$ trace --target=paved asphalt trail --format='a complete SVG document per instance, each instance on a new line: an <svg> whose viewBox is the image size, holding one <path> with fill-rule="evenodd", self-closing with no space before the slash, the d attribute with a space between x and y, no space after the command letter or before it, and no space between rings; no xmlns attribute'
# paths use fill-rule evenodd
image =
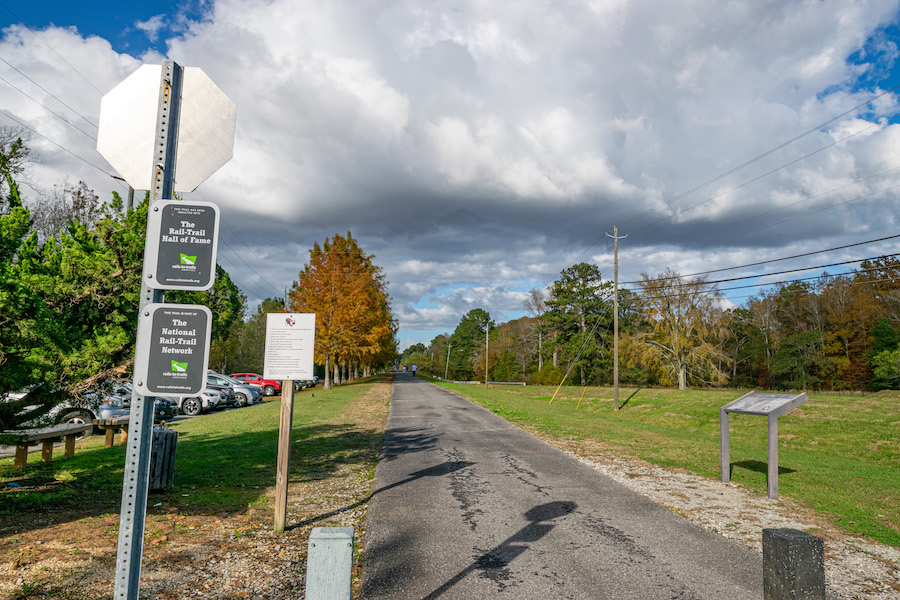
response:
<svg viewBox="0 0 900 600"><path fill-rule="evenodd" d="M480 407L409 374L396 374L382 459L376 471L375 492L369 506L362 588L363 599L577 599L656 600L661 599L758 600L762 598L762 559L746 548L702 530L687 520L616 483Z"/></svg>

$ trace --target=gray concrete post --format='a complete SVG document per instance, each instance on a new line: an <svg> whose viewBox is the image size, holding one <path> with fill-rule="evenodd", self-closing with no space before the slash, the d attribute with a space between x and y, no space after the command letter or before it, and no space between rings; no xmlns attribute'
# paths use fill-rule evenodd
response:
<svg viewBox="0 0 900 600"><path fill-rule="evenodd" d="M306 580L306 600L350 600L352 583L353 549L354 531L353 527L317 527L312 530L309 540Z"/></svg>
<svg viewBox="0 0 900 600"><path fill-rule="evenodd" d="M822 539L804 532L792 529L763 529L763 574L764 600L825 600L824 551L824 544Z"/></svg>

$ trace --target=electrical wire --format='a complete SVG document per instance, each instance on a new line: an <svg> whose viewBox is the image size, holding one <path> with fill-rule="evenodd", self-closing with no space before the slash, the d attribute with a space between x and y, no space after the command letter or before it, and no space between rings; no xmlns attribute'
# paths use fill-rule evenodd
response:
<svg viewBox="0 0 900 600"><path fill-rule="evenodd" d="M696 284L705 289L694 292L678 292L671 294L667 294L652 296L641 296L642 299L649 300L658 300L668 298L674 298L689 297L695 295L706 295L713 294L718 295L725 291L754 288L767 287L796 283L825 280L832 278L842 277L861 274L882 269L884 267L875 267L867 269L861 269L842 273L830 274L827 273L817 276L770 282L723 288L710 287L705 284ZM639 296L642 290L636 289L628 289L626 290ZM863 283L872 283L872 281L860 282ZM681 287L688 287L689 283Z"/></svg>
<svg viewBox="0 0 900 600"><path fill-rule="evenodd" d="M2 114L11 120L67 153L104 174L117 180L117 177L108 172L104 169L94 164L58 143L52 140L8 113L4 110L0 109L0 114Z"/></svg>
<svg viewBox="0 0 900 600"><path fill-rule="evenodd" d="M671 214L660 218L647 225L647 227L657 224L664 221L673 219L677 216L681 216L694 209L752 184L791 166L806 160L811 157L858 135L881 124L882 123L873 123L873 124L843 138L787 163L722 192L682 209L677 210ZM896 113L887 119L892 118L896 116L900 113ZM887 171L896 171L899 167Z"/></svg>
<svg viewBox="0 0 900 600"><path fill-rule="evenodd" d="M59 52L43 39L29 26L20 18L4 3L0 1L0 5L8 12L21 24L25 27L43 44L61 59L65 64L79 75L82 79L102 96L103 94L89 79L63 57Z"/></svg>
<svg viewBox="0 0 900 600"><path fill-rule="evenodd" d="M0 81L2 81L28 98L61 120L86 136L95 142L97 141L97 138L91 134L86 132L64 117L51 109L30 95L1 76L0 77Z"/></svg>
<svg viewBox="0 0 900 600"><path fill-rule="evenodd" d="M792 259L805 257L823 253L846 249L848 248L900 238L900 234L889 236L861 242L794 255L731 267L722 268L718 269L695 273L670 277L657 277L656 280L664 280L668 279L694 277L727 271L741 269L773 263ZM630 281L626 282L620 282L620 285L626 285L640 283L640 281Z"/></svg>
<svg viewBox="0 0 900 600"><path fill-rule="evenodd" d="M887 94L900 88L900 83L878 94L842 113L784 142L732 168L725 171L702 183L697 185L690 189L677 195L671 199L641 213L625 221L626 224L642 217L668 205L677 200L687 196L740 170L800 140L809 135L819 131L842 118L855 112Z"/></svg>
<svg viewBox="0 0 900 600"><path fill-rule="evenodd" d="M97 125L67 104L51 92L36 82L20 70L0 56L0 60L11 68L27 79L43 91L49 95L93 127L97 127Z"/></svg>

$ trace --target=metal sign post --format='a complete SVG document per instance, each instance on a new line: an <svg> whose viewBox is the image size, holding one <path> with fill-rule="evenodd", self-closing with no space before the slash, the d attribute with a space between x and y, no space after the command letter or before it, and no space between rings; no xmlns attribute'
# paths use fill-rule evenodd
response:
<svg viewBox="0 0 900 600"><path fill-rule="evenodd" d="M116 599L138 600L149 477L150 445L152 440L153 402L135 390L132 397L130 432L128 438L120 518L114 593ZM162 67L159 94L156 141L157 152L152 175L151 205L162 198L170 197L173 193L178 120L181 92L182 68L173 62L166 62ZM140 315L150 303L163 303L164 293L148 286L147 264L145 260L139 309ZM151 243L145 241L145 259ZM142 336L138 319L138 337Z"/></svg>
<svg viewBox="0 0 900 600"><path fill-rule="evenodd" d="M232 157L236 114L234 105L199 68L183 68L170 60L160 66L144 65L102 98L97 149L133 188L151 190L147 235L145 242L134 373L135 381L125 466L114 591L114 599L137 600L139 593L153 420L153 399L146 394L197 393L204 387L212 315L207 307L164 305L164 289L203 290L211 289L215 276L218 210L209 203L177 203L172 200L175 191L191 191Z"/></svg>

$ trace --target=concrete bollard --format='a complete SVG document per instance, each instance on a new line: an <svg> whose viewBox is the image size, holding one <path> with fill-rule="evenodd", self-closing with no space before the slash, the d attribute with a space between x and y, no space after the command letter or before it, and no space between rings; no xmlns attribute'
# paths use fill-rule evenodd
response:
<svg viewBox="0 0 900 600"><path fill-rule="evenodd" d="M823 539L794 529L763 529L763 574L764 600L825 600L824 553Z"/></svg>
<svg viewBox="0 0 900 600"><path fill-rule="evenodd" d="M354 529L350 527L317 527L312 530L309 541L306 580L306 600L351 600Z"/></svg>

